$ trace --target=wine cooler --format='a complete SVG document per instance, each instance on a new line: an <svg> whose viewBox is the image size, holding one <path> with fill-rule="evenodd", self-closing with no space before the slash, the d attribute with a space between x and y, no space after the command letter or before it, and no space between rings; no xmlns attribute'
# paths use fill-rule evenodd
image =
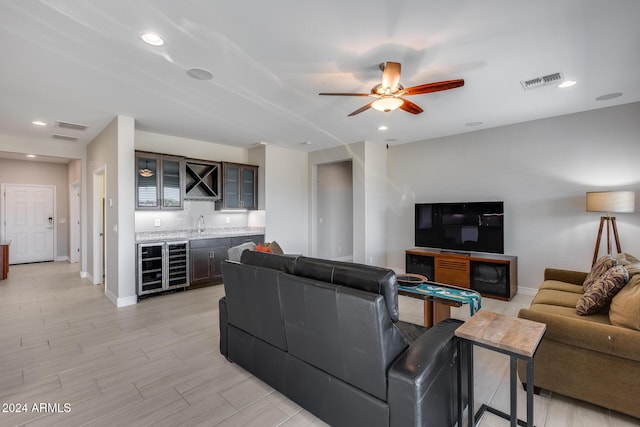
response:
<svg viewBox="0 0 640 427"><path fill-rule="evenodd" d="M146 243L137 245L138 251L138 266L137 271L138 295L144 295L173 289L182 288L189 286L189 278L188 241L180 241L181 242Z"/></svg>

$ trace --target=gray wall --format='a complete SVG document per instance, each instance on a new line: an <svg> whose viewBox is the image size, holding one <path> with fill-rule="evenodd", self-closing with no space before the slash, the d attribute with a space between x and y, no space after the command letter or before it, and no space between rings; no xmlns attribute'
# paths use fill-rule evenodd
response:
<svg viewBox="0 0 640 427"><path fill-rule="evenodd" d="M54 249L54 257L58 260L62 260L67 259L68 255L68 189L67 164L63 163L52 163L46 162L0 159L0 184L21 184L55 186L56 222L56 245ZM4 215L4 205L2 205L2 215ZM4 226L1 231L4 233Z"/></svg>
<svg viewBox="0 0 640 427"><path fill-rule="evenodd" d="M106 177L105 184L106 211L105 220L105 245L106 275L105 294L117 307L135 304L137 300L135 285L135 226L134 203L135 199L134 150L134 119L118 115L87 147L87 199L88 213L87 217L88 259L88 271L94 283L99 282L94 267L94 255L98 242L98 234L94 227L94 217L102 202L94 203L94 172L103 169Z"/></svg>
<svg viewBox="0 0 640 427"><path fill-rule="evenodd" d="M386 150L384 145L365 141L352 144L317 151L309 153L310 191L310 216L310 248L312 256L318 256L318 193L316 184L319 165L348 160L352 160L353 186L353 258L355 262L381 266L385 265L386 255L386 235L385 231L387 204L386 169Z"/></svg>
<svg viewBox="0 0 640 427"><path fill-rule="evenodd" d="M585 211L585 192L601 190L634 190L640 200L640 169L637 165L640 157L640 103L625 105L535 121L391 147L388 153L388 214L387 229L388 245L387 262L389 266L404 268L404 251L414 246L414 202L427 202L503 200L505 204L505 253L518 256L519 286L536 289L541 282L545 266L586 271L590 268L594 249L600 214ZM617 214L618 227L623 251L640 256L640 214Z"/></svg>

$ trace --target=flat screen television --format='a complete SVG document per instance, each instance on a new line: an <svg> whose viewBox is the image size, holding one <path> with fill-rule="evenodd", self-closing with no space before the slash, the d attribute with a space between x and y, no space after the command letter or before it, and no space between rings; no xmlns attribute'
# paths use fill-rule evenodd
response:
<svg viewBox="0 0 640 427"><path fill-rule="evenodd" d="M430 203L415 203L415 246L437 248L455 251L463 251L486 252L504 254L504 230L503 226L504 212L504 203L501 201L491 202Z"/></svg>

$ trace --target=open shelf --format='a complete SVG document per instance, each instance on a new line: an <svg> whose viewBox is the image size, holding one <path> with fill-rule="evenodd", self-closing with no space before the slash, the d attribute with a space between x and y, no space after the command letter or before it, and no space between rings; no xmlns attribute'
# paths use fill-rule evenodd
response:
<svg viewBox="0 0 640 427"><path fill-rule="evenodd" d="M216 201L221 198L221 168L220 163L203 161L187 160L185 163L185 198L195 200L209 200Z"/></svg>

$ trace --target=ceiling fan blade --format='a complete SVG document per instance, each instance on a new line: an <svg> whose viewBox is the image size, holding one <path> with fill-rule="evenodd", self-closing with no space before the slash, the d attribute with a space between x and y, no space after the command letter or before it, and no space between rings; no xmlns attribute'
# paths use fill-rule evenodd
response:
<svg viewBox="0 0 640 427"><path fill-rule="evenodd" d="M319 93L319 95L336 96L371 96L371 94L350 93Z"/></svg>
<svg viewBox="0 0 640 427"><path fill-rule="evenodd" d="M371 108L371 104L373 103L370 103L349 114L348 117L356 115L367 110Z"/></svg>
<svg viewBox="0 0 640 427"><path fill-rule="evenodd" d="M415 86L404 89L404 95L412 95L423 94L447 90L453 89L459 87L464 86L464 79L458 79L456 80L451 80L431 83L420 85Z"/></svg>
<svg viewBox="0 0 640 427"><path fill-rule="evenodd" d="M410 113L415 114L419 114L423 112L423 109L414 103L406 99L401 98L404 102L399 108Z"/></svg>
<svg viewBox="0 0 640 427"><path fill-rule="evenodd" d="M401 69L401 64L396 62L386 62L384 65L382 80L381 84L383 89L389 89L393 93L394 93L398 85L400 79Z"/></svg>

